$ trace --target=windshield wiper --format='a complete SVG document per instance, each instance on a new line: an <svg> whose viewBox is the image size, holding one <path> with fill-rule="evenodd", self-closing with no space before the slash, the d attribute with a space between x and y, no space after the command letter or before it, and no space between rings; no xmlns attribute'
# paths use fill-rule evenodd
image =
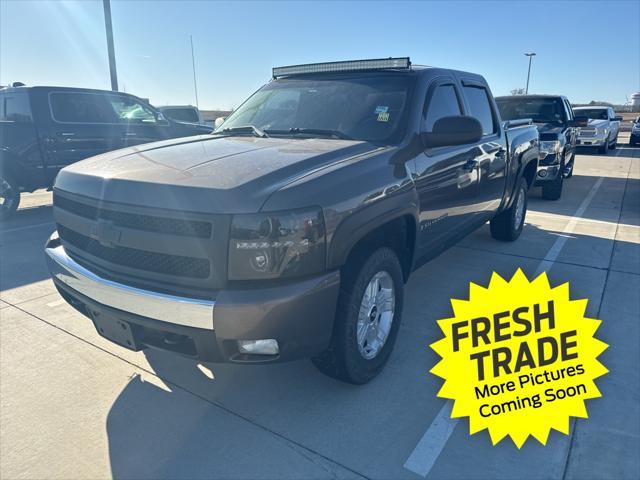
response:
<svg viewBox="0 0 640 480"><path fill-rule="evenodd" d="M273 134L277 134L312 135L310 136L316 135L332 137L345 140L353 140L353 138L349 136L338 130L294 127L287 130L267 130L268 133Z"/></svg>
<svg viewBox="0 0 640 480"><path fill-rule="evenodd" d="M247 125L243 126L230 127L224 128L218 132L213 133L223 134L244 133L248 133L254 136L262 138L268 138L268 134L259 128L252 125Z"/></svg>

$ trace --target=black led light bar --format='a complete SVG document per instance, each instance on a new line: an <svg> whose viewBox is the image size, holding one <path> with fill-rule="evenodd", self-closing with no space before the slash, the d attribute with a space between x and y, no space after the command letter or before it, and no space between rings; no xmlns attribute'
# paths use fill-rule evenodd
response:
<svg viewBox="0 0 640 480"><path fill-rule="evenodd" d="M371 70L394 69L409 69L411 65L410 57L400 57L398 58L374 59L331 62L277 67L272 69L273 78L294 75L299 75L319 73L346 72Z"/></svg>

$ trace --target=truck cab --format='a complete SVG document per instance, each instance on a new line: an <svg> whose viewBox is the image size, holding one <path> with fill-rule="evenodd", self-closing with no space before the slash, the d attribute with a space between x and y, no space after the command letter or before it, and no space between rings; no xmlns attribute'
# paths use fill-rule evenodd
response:
<svg viewBox="0 0 640 480"><path fill-rule="evenodd" d="M17 209L21 192L51 187L59 170L77 161L109 151L164 139L210 133L210 127L184 124L166 118L146 101L129 94L117 92L63 87L22 87L0 89L0 218L7 218Z"/></svg>

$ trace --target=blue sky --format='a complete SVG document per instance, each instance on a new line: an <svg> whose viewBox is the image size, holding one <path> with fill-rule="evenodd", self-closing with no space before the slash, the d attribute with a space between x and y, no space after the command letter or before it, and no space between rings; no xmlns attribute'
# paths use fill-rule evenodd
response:
<svg viewBox="0 0 640 480"><path fill-rule="evenodd" d="M413 62L478 72L487 78L496 96L526 84L527 59L522 53L536 51L529 90L536 93L563 93L576 103L594 99L623 104L626 95L640 90L640 1L496 2L277 2L137 1L111 0L120 88L151 100L156 105L194 103L189 34L194 38L200 107L205 108L233 108L269 78L272 66L332 60L410 55ZM102 2L89 0L77 2L0 0L0 84L18 80L30 85L56 85L110 88Z"/></svg>

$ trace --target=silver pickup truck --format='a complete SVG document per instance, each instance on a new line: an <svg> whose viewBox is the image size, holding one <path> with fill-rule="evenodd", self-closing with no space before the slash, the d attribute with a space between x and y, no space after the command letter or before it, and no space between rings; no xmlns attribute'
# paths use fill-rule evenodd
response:
<svg viewBox="0 0 640 480"><path fill-rule="evenodd" d="M589 106L587 107L577 107L573 108L574 115L577 119L582 118L588 119L588 125L580 129L577 141L577 146L593 146L598 147L600 153L606 154L610 148L615 149L622 118L615 115L613 108L605 106Z"/></svg>

